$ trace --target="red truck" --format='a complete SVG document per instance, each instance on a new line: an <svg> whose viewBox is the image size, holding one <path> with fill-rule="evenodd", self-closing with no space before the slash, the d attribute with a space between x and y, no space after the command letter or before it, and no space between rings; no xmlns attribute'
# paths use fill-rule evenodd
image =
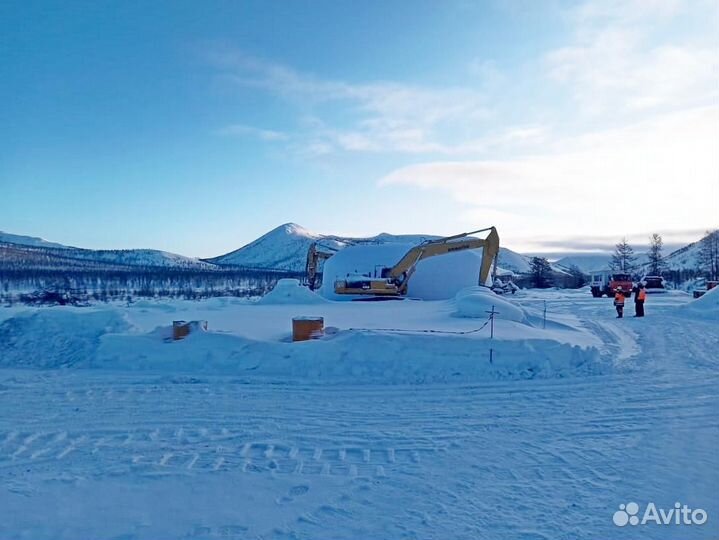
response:
<svg viewBox="0 0 719 540"><path fill-rule="evenodd" d="M597 272L591 273L590 284L590 289L593 297L598 298L604 295L610 298L614 296L616 289L621 286L625 297L630 297L633 286L631 275L622 273L612 273L608 271Z"/></svg>

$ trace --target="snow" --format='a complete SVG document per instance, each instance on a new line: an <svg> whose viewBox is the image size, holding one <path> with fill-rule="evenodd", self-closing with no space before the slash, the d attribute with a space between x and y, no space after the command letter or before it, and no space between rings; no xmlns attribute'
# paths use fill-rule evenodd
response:
<svg viewBox="0 0 719 540"><path fill-rule="evenodd" d="M457 293L455 299L457 307L457 314L462 317L486 319L489 312L493 310L497 312L495 319L507 320L522 323L526 322L528 318L524 310L510 301L498 296L486 287L475 286L463 289Z"/></svg>
<svg viewBox="0 0 719 540"><path fill-rule="evenodd" d="M307 252L311 243L321 238L321 237L294 223L287 223L276 228L250 243L234 251L208 260L219 265L233 265L247 267L271 268L297 271L304 271Z"/></svg>
<svg viewBox="0 0 719 540"><path fill-rule="evenodd" d="M611 260L611 253L578 253L563 256L556 261L556 264L565 268L569 268L575 266L585 273L590 273L601 270L608 270Z"/></svg>
<svg viewBox="0 0 719 540"><path fill-rule="evenodd" d="M715 287L708 291L698 298L693 300L688 304L682 307L693 314L711 319L718 323L719 323L719 287Z"/></svg>
<svg viewBox="0 0 719 540"><path fill-rule="evenodd" d="M385 266L393 266L409 248L428 240L440 239L439 235L405 234L395 235L383 233L370 237L347 237L314 233L303 227L294 223L286 223L276 228L250 243L232 252L207 260L215 264L262 268L274 268L300 272L304 271L308 248L314 241L329 251L338 251L350 247L377 247L381 245L389 245ZM498 273L502 276L529 271L529 258L501 246L498 259ZM441 296L449 299L458 289ZM463 285L468 286L476 283L476 279ZM382 254L381 249L375 253ZM344 270L343 277L348 273Z"/></svg>
<svg viewBox="0 0 719 540"><path fill-rule="evenodd" d="M458 316L467 300L443 302L420 302L416 301L369 303L328 302L290 280L279 287L292 293L271 293L255 304L214 299L205 302L141 303L131 306L61 309L46 308L22 311L0 323L0 350L2 365L43 368L74 367L127 371L140 370L218 374L273 378L286 377L316 383L350 381L383 384L412 384L434 382L557 377L604 371L610 367L599 360L597 348L601 343L586 331L559 324L547 331L530 325L531 314L490 293L466 291L468 298L490 294L482 307L493 301L502 312L494 323L495 340L491 340L486 313L478 313L480 320ZM302 344L290 342L292 319L304 316L323 317L328 331L325 338ZM208 320L208 332L194 332L180 341L170 341L172 320ZM478 362L476 356L487 357L490 346L494 351L494 363ZM307 303L306 296L319 299L319 303ZM511 308L523 315L513 318Z"/></svg>
<svg viewBox="0 0 719 540"><path fill-rule="evenodd" d="M111 271L113 266L128 267L149 267L176 268L200 270L211 270L218 267L201 260L163 251L148 249L108 250L95 250L55 245L48 243L31 242L27 244L0 244L2 258L0 262L10 262L14 266L22 265L27 268L59 269L78 268L94 269L101 268L106 264Z"/></svg>
<svg viewBox="0 0 719 540"><path fill-rule="evenodd" d="M71 308L67 310L30 310L22 312L0 323L0 366L60 367L79 365L89 367L92 362L98 338L106 333L127 331L131 326L123 314L117 309L85 310Z"/></svg>
<svg viewBox="0 0 719 540"><path fill-rule="evenodd" d="M719 503L714 493L719 480L718 369L716 320L705 316L716 308L717 292L706 293L702 301L674 293L651 298L645 319L615 319L610 299L593 299L586 290L528 290L492 303L502 312L519 309L525 320L496 317L494 341L485 328L473 334L486 320L456 316L464 297L481 307L495 298L471 288L452 300L264 305L225 298L203 301L139 302L130 306L0 308L0 538L107 539L147 540L159 538L276 538L349 539L439 538L468 539L617 538L628 535L659 540L716 538ZM707 510L709 521L703 526L637 526L630 531L613 526L612 513L629 501L672 508L676 501ZM337 331L320 340L289 343L292 316L321 316ZM209 328L178 342L166 341L172 320L208 320Z"/></svg>
<svg viewBox="0 0 719 540"><path fill-rule="evenodd" d="M419 262L409 282L408 297L426 300L437 300L453 298L461 289L477 285L482 257L482 249L456 252L425 259ZM347 295L338 295L334 293L334 282L352 276L364 275L379 278L383 268L392 268L414 245L409 243L391 243L378 245L359 245L347 247L326 261L323 273L323 282L319 292L325 297L336 300L347 299Z"/></svg>
<svg viewBox="0 0 719 540"><path fill-rule="evenodd" d="M664 261L668 268L674 270L688 269L692 270L700 267L701 240L692 243L669 254Z"/></svg>
<svg viewBox="0 0 719 540"><path fill-rule="evenodd" d="M42 238L19 235L17 235L0 231L0 243L7 243L37 247L62 248L69 247L58 243L50 242Z"/></svg>
<svg viewBox="0 0 719 540"><path fill-rule="evenodd" d="M324 298L311 291L306 287L302 286L298 279L281 279L270 292L261 298L258 303L264 305L293 304L313 304L327 302Z"/></svg>

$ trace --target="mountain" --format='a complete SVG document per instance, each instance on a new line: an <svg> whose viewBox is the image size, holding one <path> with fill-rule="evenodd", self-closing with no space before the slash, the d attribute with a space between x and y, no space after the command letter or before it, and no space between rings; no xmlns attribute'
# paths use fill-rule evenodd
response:
<svg viewBox="0 0 719 540"><path fill-rule="evenodd" d="M37 238L0 232L0 265L30 268L50 268L54 269L77 268L106 269L136 267L173 268L199 270L210 270L226 267L258 268L304 272L308 248L313 242L317 242L321 250L336 251L350 245L360 243L386 244L391 243L416 244L426 240L440 238L435 235L395 235L383 233L367 238L354 238L314 233L294 223L286 223L274 229L248 244L227 254L208 259L197 259L158 250L144 249L116 250L93 250L66 246ZM568 253L551 265L555 272L564 273L572 264L586 272L599 270L609 262L611 255L602 253ZM697 268L700 243L696 242L671 253L666 259L669 269ZM498 268L519 274L526 273L530 270L530 257L502 247L498 259ZM646 254L638 253L639 264L646 263Z"/></svg>
<svg viewBox="0 0 719 540"><path fill-rule="evenodd" d="M287 223L274 229L248 244L227 254L205 260L210 263L223 266L229 265L234 266L281 269L296 271L304 271L307 252L312 243L323 238L322 235L315 234L294 223ZM339 242L330 242L332 247L341 247Z"/></svg>
<svg viewBox="0 0 719 540"><path fill-rule="evenodd" d="M23 236L7 233L0 231L0 243L8 243L27 246L57 248L65 248L69 247L61 244L50 242L38 237Z"/></svg>
<svg viewBox="0 0 719 540"><path fill-rule="evenodd" d="M216 266L199 260L159 250L145 249L115 250L94 250L65 246L37 238L1 233L0 238L0 266L42 269L102 269L107 270L134 267L170 268L203 270L216 268Z"/></svg>
<svg viewBox="0 0 719 540"><path fill-rule="evenodd" d="M581 271L587 273L607 268L611 260L611 253L577 253L563 256L556 261L556 264L566 268L574 266L578 267Z"/></svg>
<svg viewBox="0 0 719 540"><path fill-rule="evenodd" d="M334 251L355 243L384 244L392 243L417 244L426 240L441 238L439 236L414 234L394 235L387 233L381 233L372 237L360 238L344 237L314 233L294 223L286 223L274 229L252 242L232 252L207 260L208 262L222 266L236 266L279 269L304 272L308 248L313 242L317 242L323 250ZM529 258L505 248L500 248L498 264L501 268L519 273L529 271Z"/></svg>
<svg viewBox="0 0 719 540"><path fill-rule="evenodd" d="M665 259L665 263L670 270L681 270L686 269L693 270L699 268L700 262L701 240L700 241L694 242L669 254Z"/></svg>
<svg viewBox="0 0 719 540"><path fill-rule="evenodd" d="M497 260L497 267L505 270L509 270L518 274L530 272L530 257L518 253L503 247L500 247L500 249Z"/></svg>

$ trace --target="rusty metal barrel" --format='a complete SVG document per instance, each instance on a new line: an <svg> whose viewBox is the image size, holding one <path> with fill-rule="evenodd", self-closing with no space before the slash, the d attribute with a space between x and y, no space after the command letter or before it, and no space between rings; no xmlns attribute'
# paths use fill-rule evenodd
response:
<svg viewBox="0 0 719 540"><path fill-rule="evenodd" d="M177 321L173 321L173 325L172 330L173 330L172 337L173 340L179 340L183 339L191 333L191 332L200 330L207 331L207 321L202 320L190 321L179 320Z"/></svg>
<svg viewBox="0 0 719 540"><path fill-rule="evenodd" d="M301 317L295 317L292 319L293 341L304 341L317 338L322 336L324 332L324 321L323 317L311 317L303 316Z"/></svg>

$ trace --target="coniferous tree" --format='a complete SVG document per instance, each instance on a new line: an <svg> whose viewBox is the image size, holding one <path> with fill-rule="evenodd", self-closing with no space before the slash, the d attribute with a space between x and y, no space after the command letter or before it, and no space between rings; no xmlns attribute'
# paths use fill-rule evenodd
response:
<svg viewBox="0 0 719 540"><path fill-rule="evenodd" d="M636 269L636 262L637 258L634 254L634 250L628 242L625 236L615 246L615 250L612 256L610 266L613 271L629 274L633 274Z"/></svg>
<svg viewBox="0 0 719 540"><path fill-rule="evenodd" d="M530 275L533 286L537 288L547 288L552 286L552 270L549 262L546 258L534 256L530 260Z"/></svg>
<svg viewBox="0 0 719 540"><path fill-rule="evenodd" d="M708 279L713 280L719 279L719 229L712 231L707 231L707 234L700 242L699 263L701 268L705 273Z"/></svg>
<svg viewBox="0 0 719 540"><path fill-rule="evenodd" d="M575 288L580 288L584 286L587 282L587 277L581 269L576 265L574 264L569 267L569 272L573 278Z"/></svg>
<svg viewBox="0 0 719 540"><path fill-rule="evenodd" d="M662 253L663 247L663 241L661 235L654 232L650 238L650 245L648 255L649 263L647 269L649 275L661 276L667 267Z"/></svg>

